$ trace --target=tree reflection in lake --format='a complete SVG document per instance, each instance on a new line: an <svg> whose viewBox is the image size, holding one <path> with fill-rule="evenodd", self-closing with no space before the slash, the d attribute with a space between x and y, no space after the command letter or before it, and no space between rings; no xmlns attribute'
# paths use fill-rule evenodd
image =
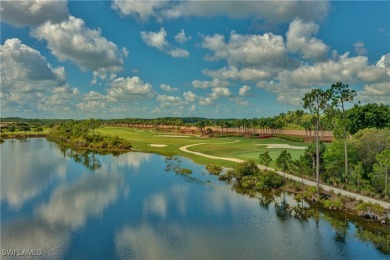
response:
<svg viewBox="0 0 390 260"><path fill-rule="evenodd" d="M285 221L289 218L291 217L291 210L289 205L286 200L286 193L283 193L281 202L278 203L277 201L275 204L275 211L276 215L281 221Z"/></svg>
<svg viewBox="0 0 390 260"><path fill-rule="evenodd" d="M275 197L274 192L270 192L264 191L266 192L262 192L260 197L259 198L259 205L264 208L268 209L270 204L274 201Z"/></svg>
<svg viewBox="0 0 390 260"><path fill-rule="evenodd" d="M88 170L93 171L99 169L102 165L99 159L99 156L110 154L116 157L125 152L113 151L102 151L80 150L75 150L68 147L62 146L60 145L59 147L64 157L68 157L71 158L77 163L84 165Z"/></svg>
<svg viewBox="0 0 390 260"><path fill-rule="evenodd" d="M375 245L378 250L387 254L390 254L390 230L388 229L383 229L382 231L378 230L376 231L372 231L359 227L356 231L356 237L364 241L371 242Z"/></svg>
<svg viewBox="0 0 390 260"><path fill-rule="evenodd" d="M253 198L259 198L259 206L262 208L270 209L273 203L273 206L276 217L282 221L285 221L292 217L305 222L310 219L314 219L317 227L321 221L325 221L332 227L335 232L334 237L334 241L338 244L345 244L351 225L356 227L355 237L361 240L373 243L377 249L386 254L390 254L390 226L377 223L373 223L345 211L333 211L321 208L315 204L311 204L298 194L294 196L294 200L288 199L287 193L279 190L257 192L236 186L233 183L232 188L234 192Z"/></svg>
<svg viewBox="0 0 390 260"><path fill-rule="evenodd" d="M164 161L166 164L166 166L164 170L167 172L171 172L172 171L183 178L186 182L202 185L210 184L210 180L201 180L191 176L192 170L182 167L182 160L177 156L171 156L165 158Z"/></svg>

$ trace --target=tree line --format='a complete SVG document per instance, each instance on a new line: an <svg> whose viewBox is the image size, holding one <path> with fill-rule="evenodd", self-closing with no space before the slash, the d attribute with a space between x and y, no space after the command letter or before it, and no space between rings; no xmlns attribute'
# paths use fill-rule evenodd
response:
<svg viewBox="0 0 390 260"><path fill-rule="evenodd" d="M129 141L122 138L103 135L99 133L95 133L95 129L99 127L101 123L99 120L93 119L83 120L78 121L74 120L65 121L60 124L55 126L51 129L48 137L49 139L74 148L100 149L117 150L128 150L132 147Z"/></svg>
<svg viewBox="0 0 390 260"><path fill-rule="evenodd" d="M206 131L206 126L213 126L219 128L222 132L229 133L229 129L234 128L238 128L240 133L244 134L251 132L255 129L260 129L263 134L271 135L275 129L306 130L311 133L316 128L316 120L315 115L302 109L294 111L290 111L271 117L265 117L234 119L211 119L196 117L175 117L153 118L149 119L141 118L105 119L96 119L100 124L133 126L166 130L179 131L184 128L192 127L196 127L201 131ZM363 105L355 104L348 110L344 105L344 122L347 121L346 129L349 134L354 134L360 130L366 128L380 128L390 127L390 106L382 104L371 103ZM36 127L49 128L72 120L66 119L34 119L12 118L1 118L1 131L5 133L10 131L14 127L14 131L24 131L17 125L24 124L29 126L30 130L26 129L27 132L38 128ZM322 130L327 131L333 131L335 135L343 135L340 117L335 116L331 113L325 113L320 115L320 122L318 127Z"/></svg>

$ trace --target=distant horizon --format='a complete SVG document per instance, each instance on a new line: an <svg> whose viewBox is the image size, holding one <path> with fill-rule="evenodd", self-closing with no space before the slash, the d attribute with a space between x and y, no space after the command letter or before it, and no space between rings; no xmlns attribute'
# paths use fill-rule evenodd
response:
<svg viewBox="0 0 390 260"><path fill-rule="evenodd" d="M150 1L133 3L133 1L32 1L1 1L1 80L0 99L1 117L18 117L28 119L82 119L95 118L104 119L186 117L202 117L210 119L274 117L281 113L302 109L300 103L304 95L315 88L329 88L332 84L340 81L358 92L354 102L390 104L390 2L336 1L225 1L212 2L186 1Z"/></svg>

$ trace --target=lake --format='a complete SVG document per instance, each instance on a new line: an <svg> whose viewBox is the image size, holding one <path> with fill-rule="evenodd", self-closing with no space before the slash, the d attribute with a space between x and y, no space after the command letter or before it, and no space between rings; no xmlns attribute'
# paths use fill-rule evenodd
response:
<svg viewBox="0 0 390 260"><path fill-rule="evenodd" d="M35 254L48 259L229 259L382 259L389 258L366 239L368 231L357 228L354 223L317 212L312 217L302 220L283 210L283 201L293 206L297 204L292 197L284 193L275 196L269 201L260 195L253 197L242 195L232 190L230 185L219 181L217 177L208 174L203 166L181 157L168 158L160 155L135 152L102 155L89 152L77 152L60 146L43 138L34 138L23 140L7 140L0 145L1 159L1 239L2 259L11 254ZM180 168L192 169L192 174L179 174L174 171Z"/></svg>

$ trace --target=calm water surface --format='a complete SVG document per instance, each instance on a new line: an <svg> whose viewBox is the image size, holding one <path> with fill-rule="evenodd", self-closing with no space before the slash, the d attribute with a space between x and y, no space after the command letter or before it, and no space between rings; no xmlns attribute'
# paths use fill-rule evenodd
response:
<svg viewBox="0 0 390 260"><path fill-rule="evenodd" d="M142 153L128 153L115 156L111 155L83 154L60 148L57 144L41 139L28 139L24 141L16 140L7 140L0 145L1 157L1 239L2 259L8 259L4 255L4 249L26 249L41 250L43 258L56 259L243 259L384 259L389 257L377 250L373 244L359 240L355 235L356 227L348 222L342 236L332 228L331 219L324 217L303 221L281 214L272 202L268 205L260 204L258 198L251 198L235 193L230 187L213 176L206 174L204 167L184 158L169 159L158 155ZM190 175L176 174L172 169L179 167L188 168L194 172ZM291 197L284 194L279 200L285 199L293 204Z"/></svg>

